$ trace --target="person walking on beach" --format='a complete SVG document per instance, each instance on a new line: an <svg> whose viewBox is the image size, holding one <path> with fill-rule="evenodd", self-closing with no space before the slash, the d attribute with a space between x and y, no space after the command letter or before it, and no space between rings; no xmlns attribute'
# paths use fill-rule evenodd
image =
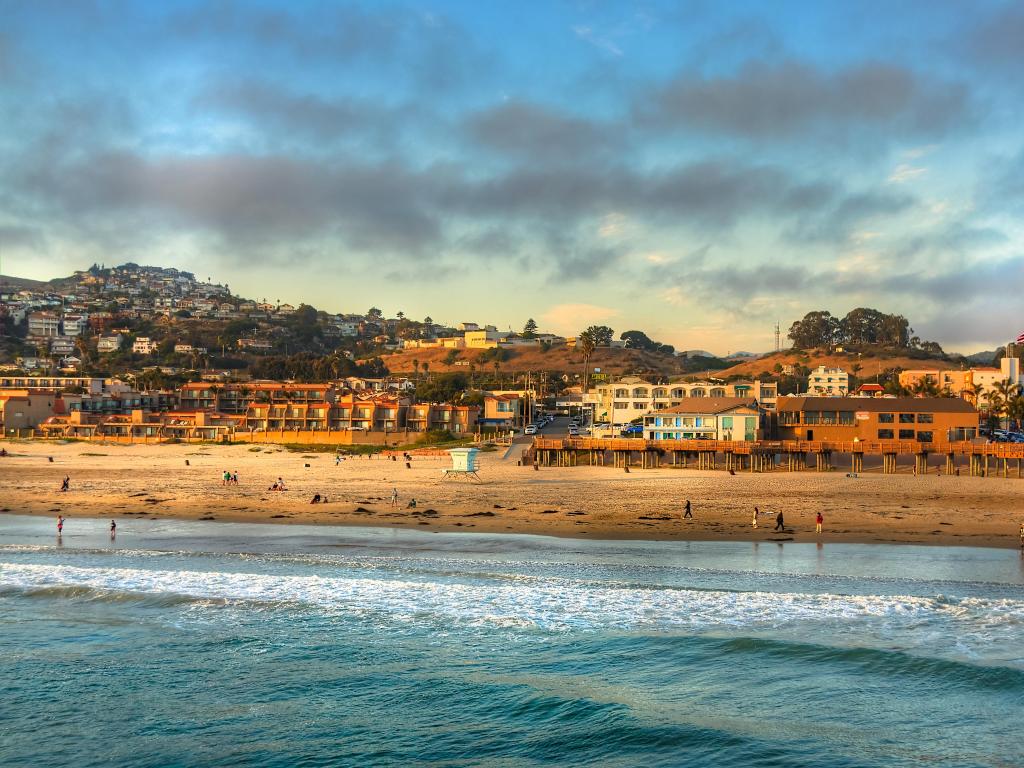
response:
<svg viewBox="0 0 1024 768"><path fill-rule="evenodd" d="M690 500L686 500L685 505L685 509L684 513L683 518L693 518Z"/></svg>
<svg viewBox="0 0 1024 768"><path fill-rule="evenodd" d="M227 486L230 481L230 472L226 470L222 474L222 485Z"/></svg>
<svg viewBox="0 0 1024 768"><path fill-rule="evenodd" d="M1022 550L1024 550L1024 523L1022 523L1020 529L1020 545Z"/></svg>
<svg viewBox="0 0 1024 768"><path fill-rule="evenodd" d="M752 521L752 526L755 530L758 526L758 522L759 510L757 506L755 506L754 509Z"/></svg>
<svg viewBox="0 0 1024 768"><path fill-rule="evenodd" d="M785 532L784 519L783 513L781 510L776 517L776 525L774 530L777 531L781 530Z"/></svg>
<svg viewBox="0 0 1024 768"><path fill-rule="evenodd" d="M822 532L823 516L819 510L816 517L816 533L820 534Z"/></svg>
<svg viewBox="0 0 1024 768"><path fill-rule="evenodd" d="M234 471L231 478L232 484L237 486L238 484L238 475L237 471Z"/></svg>
<svg viewBox="0 0 1024 768"><path fill-rule="evenodd" d="M70 480L70 476L65 476L62 482L61 492L66 492L69 490Z"/></svg>
<svg viewBox="0 0 1024 768"><path fill-rule="evenodd" d="M391 496L391 506L395 507L398 505L398 501L399 495L396 487L394 487Z"/></svg>
<svg viewBox="0 0 1024 768"><path fill-rule="evenodd" d="M58 537L62 536L62 531L64 523L64 518L59 514L57 524L57 529Z"/></svg>

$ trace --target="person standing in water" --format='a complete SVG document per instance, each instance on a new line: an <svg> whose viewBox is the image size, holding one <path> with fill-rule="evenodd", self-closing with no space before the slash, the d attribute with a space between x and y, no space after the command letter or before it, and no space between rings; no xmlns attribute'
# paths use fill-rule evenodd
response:
<svg viewBox="0 0 1024 768"><path fill-rule="evenodd" d="M64 523L64 517L59 515L57 523L57 529L58 537L62 536L62 531Z"/></svg>
<svg viewBox="0 0 1024 768"><path fill-rule="evenodd" d="M116 521L112 519L110 523L110 538L113 540L116 536Z"/></svg>

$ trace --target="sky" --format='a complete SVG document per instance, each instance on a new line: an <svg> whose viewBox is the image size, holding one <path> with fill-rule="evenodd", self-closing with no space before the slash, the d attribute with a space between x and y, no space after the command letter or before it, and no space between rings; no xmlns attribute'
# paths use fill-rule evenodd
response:
<svg viewBox="0 0 1024 768"><path fill-rule="evenodd" d="M532 316L543 331L572 334L593 323L638 330L681 349L769 351L775 330L818 308L842 315L859 305L904 314L921 337L965 353L992 348L1024 331L1024 77L1024 4L993 2L783 2L604 2L600 0L518 2L131 2L0 0L0 273L47 280L96 263L174 266L229 285L234 293L345 313L380 307L387 314L519 329Z"/></svg>

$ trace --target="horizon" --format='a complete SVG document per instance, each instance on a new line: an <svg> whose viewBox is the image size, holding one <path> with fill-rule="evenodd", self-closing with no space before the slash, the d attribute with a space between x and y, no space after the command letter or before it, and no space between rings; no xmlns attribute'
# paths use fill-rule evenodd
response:
<svg viewBox="0 0 1024 768"><path fill-rule="evenodd" d="M6 4L6 30L0 33L0 102L7 116L0 142L0 274L48 281L100 262L176 267L230 286L235 295L357 313L374 304L390 315L486 323L518 330L532 316L543 330L572 336L591 323L638 330L679 349L770 351L775 331L819 308L840 315L860 305L907 316L920 336L964 355L999 347L1020 333L1024 262L1016 216L1024 205L1024 143L1019 138L1024 11L1013 3L985 2L970 7L869 3L809 7L802 4L528 4L502 10L444 1L425 11L390 2L360 5L179 2L163 6Z"/></svg>

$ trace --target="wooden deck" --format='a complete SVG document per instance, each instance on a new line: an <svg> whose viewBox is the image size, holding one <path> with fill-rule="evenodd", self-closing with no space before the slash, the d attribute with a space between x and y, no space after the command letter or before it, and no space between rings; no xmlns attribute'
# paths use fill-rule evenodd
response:
<svg viewBox="0 0 1024 768"><path fill-rule="evenodd" d="M924 443L913 441L774 441L648 440L641 438L560 438L538 437L533 442L533 449L558 451L667 452L715 453L745 455L757 454L822 453L882 455L909 455L932 454L962 456L985 456L1001 459L1024 459L1024 444L1005 443L943 442Z"/></svg>

